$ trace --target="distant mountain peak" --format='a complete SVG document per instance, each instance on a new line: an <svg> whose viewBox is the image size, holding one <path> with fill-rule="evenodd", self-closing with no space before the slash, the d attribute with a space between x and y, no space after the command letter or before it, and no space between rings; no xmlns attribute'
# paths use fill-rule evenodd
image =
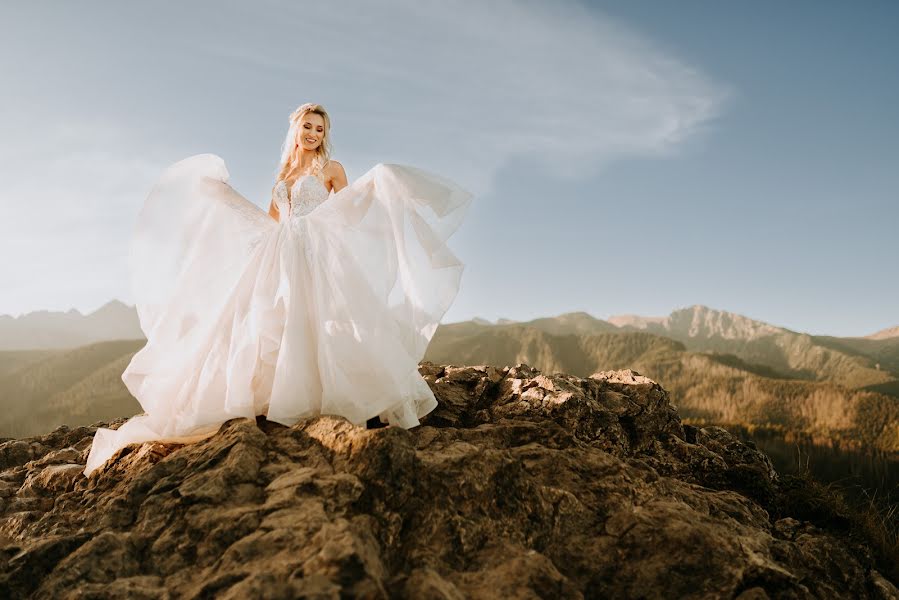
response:
<svg viewBox="0 0 899 600"><path fill-rule="evenodd" d="M633 314L624 314L622 315L615 315L608 318L607 321L619 327L624 327L628 326L642 329L646 328L649 324L661 324L665 322L668 317L650 317Z"/></svg>
<svg viewBox="0 0 899 600"><path fill-rule="evenodd" d="M65 348L72 348L103 340L134 339L143 338L143 333L140 327L136 309L118 300L111 300L92 312L85 315L75 308L64 311L38 310L23 314L15 318L0 318L0 349L5 350Z"/></svg>
<svg viewBox="0 0 899 600"><path fill-rule="evenodd" d="M690 307L676 310L669 315L668 322L672 331L677 330L690 337L720 337L726 339L752 339L787 332L786 329L736 313L716 309L703 305L696 304Z"/></svg>
<svg viewBox="0 0 899 600"><path fill-rule="evenodd" d="M113 299L87 315L87 316L91 316L100 314L129 312L135 309L117 299Z"/></svg>
<svg viewBox="0 0 899 600"><path fill-rule="evenodd" d="M899 337L899 325L876 332L864 337L868 339L873 339L877 340L884 339Z"/></svg>
<svg viewBox="0 0 899 600"><path fill-rule="evenodd" d="M612 316L607 321L617 326L633 328L664 335L675 335L680 338L706 338L719 337L725 339L743 339L748 340L784 332L788 330L735 313L716 309L702 304L695 304L690 306L673 310L667 317L648 317L630 314Z"/></svg>
<svg viewBox="0 0 899 600"><path fill-rule="evenodd" d="M571 312L563 313L557 316L556 318L565 320L582 319L598 321L599 319L588 313L584 311L573 311Z"/></svg>

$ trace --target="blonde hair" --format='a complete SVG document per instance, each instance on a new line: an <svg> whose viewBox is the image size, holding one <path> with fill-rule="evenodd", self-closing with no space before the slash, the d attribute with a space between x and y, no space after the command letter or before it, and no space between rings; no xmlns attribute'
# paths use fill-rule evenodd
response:
<svg viewBox="0 0 899 600"><path fill-rule="evenodd" d="M312 113L322 116L324 123L324 135L313 159L312 173L322 179L322 172L325 165L329 162L331 154L330 131L330 118L323 105L311 103L305 103L293 111L289 118L290 125L281 150L281 155L276 182L283 180L298 165L300 150L296 141L296 136L304 115Z"/></svg>

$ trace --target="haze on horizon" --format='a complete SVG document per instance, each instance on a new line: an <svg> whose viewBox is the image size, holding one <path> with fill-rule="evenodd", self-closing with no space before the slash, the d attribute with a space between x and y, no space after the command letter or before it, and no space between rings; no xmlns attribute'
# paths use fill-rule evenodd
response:
<svg viewBox="0 0 899 600"><path fill-rule="evenodd" d="M303 101L322 102L334 118L335 155L353 180L378 162L404 162L439 172L470 188L477 198L452 244L466 266L460 293L443 322L505 318L521 321L581 310L601 319L624 314L660 316L697 303L805 333L862 336L899 324L899 235L899 123L898 4L874 1L865 7L828 3L721 5L690 1L669 5L615 1L545 5L535 2L441 4L336 2L301 7L278 0L246 4L232 1L119 6L109 2L12 4L0 6L0 73L9 92L0 101L0 237L2 245L0 314L18 315L40 309L89 313L114 298L131 304L127 267L128 234L144 197L165 166L192 154L212 152L224 157L236 189L265 209L289 112Z"/></svg>

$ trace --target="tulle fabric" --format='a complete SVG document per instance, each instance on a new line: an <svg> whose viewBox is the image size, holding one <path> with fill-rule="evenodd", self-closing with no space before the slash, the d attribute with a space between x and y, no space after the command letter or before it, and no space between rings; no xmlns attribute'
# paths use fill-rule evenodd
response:
<svg viewBox="0 0 899 600"><path fill-rule="evenodd" d="M130 258L133 296L147 344L135 354L121 378L146 413L133 417L117 429L97 429L84 472L88 476L124 445L147 441L196 442L215 433L228 418L261 416L288 425L317 414L337 414L360 426L372 417L409 429L438 405L417 367L439 322L457 295L464 267L446 244L465 216L472 195L449 180L412 166L380 163L307 214L276 221L228 185L229 174L221 157L202 153L168 167L146 199L133 234Z"/></svg>

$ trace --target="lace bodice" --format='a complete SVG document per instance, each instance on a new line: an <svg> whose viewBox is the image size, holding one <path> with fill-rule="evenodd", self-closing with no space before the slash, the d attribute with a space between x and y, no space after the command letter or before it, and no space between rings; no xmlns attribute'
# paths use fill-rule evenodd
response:
<svg viewBox="0 0 899 600"><path fill-rule="evenodd" d="M294 182L289 192L286 182L282 180L277 183L273 193L275 202L279 212L281 222L308 214L328 198L330 193L323 182L316 175L302 175Z"/></svg>

